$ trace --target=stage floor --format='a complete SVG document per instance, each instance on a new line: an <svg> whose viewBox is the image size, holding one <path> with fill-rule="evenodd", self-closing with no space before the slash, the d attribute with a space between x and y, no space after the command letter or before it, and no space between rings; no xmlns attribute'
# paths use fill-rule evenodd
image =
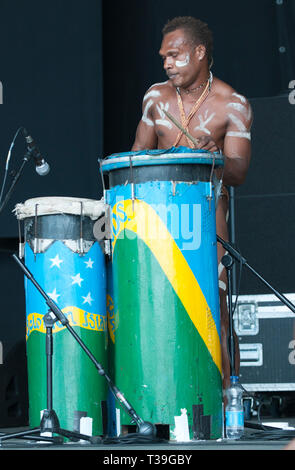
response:
<svg viewBox="0 0 295 470"><path fill-rule="evenodd" d="M254 419L246 423L245 431L243 437L239 440L234 441L225 439L213 440L206 441L200 440L186 442L182 443L173 441L165 441L153 442L145 440L135 441L130 435L130 443L128 437L124 436L123 442L119 440L116 442L103 439L99 444L91 444L87 443L66 441L61 444L53 444L49 442L30 441L25 438L13 438L3 441L0 446L0 450L31 451L39 450L52 451L96 451L95 456L96 461L101 461L104 459L113 458L108 464L118 464L113 460L120 455L127 456L137 455L140 460L152 459L151 455L192 455L192 459L197 451L226 450L224 451L235 450L245 451L252 450L256 451L277 450L284 450L294 439L294 451L295 449L295 429L281 430L271 428L268 426L263 430L254 428L258 424ZM19 432L30 428L6 428L0 430L1 434L5 434ZM279 423L288 423L289 428L295 427L295 418L281 419L276 421ZM262 421L265 424L275 423L274 419ZM145 462L149 464L153 462Z"/></svg>

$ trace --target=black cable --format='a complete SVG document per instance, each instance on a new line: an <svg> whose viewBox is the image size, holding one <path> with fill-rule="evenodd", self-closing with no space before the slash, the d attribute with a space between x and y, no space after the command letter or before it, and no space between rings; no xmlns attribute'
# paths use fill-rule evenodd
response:
<svg viewBox="0 0 295 470"><path fill-rule="evenodd" d="M15 143L15 141L19 133L23 128L24 127L20 127L15 134L15 135L11 143L8 153L6 163L4 176L1 190L0 197L0 207L1 205L2 199L5 186L8 172L9 164L11 153Z"/></svg>
<svg viewBox="0 0 295 470"><path fill-rule="evenodd" d="M277 431L279 430L269 431L263 430L261 431L257 431L248 433L244 433L240 440L247 441L254 439L252 440L290 440L295 438L295 431L289 430L285 430Z"/></svg>
<svg viewBox="0 0 295 470"><path fill-rule="evenodd" d="M233 320L234 314L236 310L238 301L238 298L240 294L241 280L242 276L243 264L241 260L240 262L240 267L239 274L238 287L236 295L235 303L233 309L231 313L232 318L232 322ZM229 336L228 334L227 343L227 348L228 354L231 370L233 370L233 366L231 358L229 343ZM240 254L241 254L238 248L234 245L235 250ZM244 390L244 391L246 390L242 387Z"/></svg>
<svg viewBox="0 0 295 470"><path fill-rule="evenodd" d="M239 276L238 287L236 295L235 304L233 310L232 315L234 315L237 305L239 296L240 294L241 281L243 268L243 264L241 260L240 262L240 267ZM236 251L238 251L239 254L241 254L239 250L235 247Z"/></svg>
<svg viewBox="0 0 295 470"><path fill-rule="evenodd" d="M153 436L142 435L137 433L131 433L129 434L112 437L108 437L104 439L102 443L106 445L115 444L124 444L128 445L133 444L141 444L162 443L167 443L168 441L164 439Z"/></svg>

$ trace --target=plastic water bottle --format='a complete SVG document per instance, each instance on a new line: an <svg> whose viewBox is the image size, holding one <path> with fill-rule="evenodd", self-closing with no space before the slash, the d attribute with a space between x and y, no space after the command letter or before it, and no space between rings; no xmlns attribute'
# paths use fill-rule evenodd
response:
<svg viewBox="0 0 295 470"><path fill-rule="evenodd" d="M239 383L239 380L237 376L231 376L231 384L226 391L227 402L225 415L226 419L226 437L229 439L240 439L243 434L244 430L244 412L242 400L243 389Z"/></svg>

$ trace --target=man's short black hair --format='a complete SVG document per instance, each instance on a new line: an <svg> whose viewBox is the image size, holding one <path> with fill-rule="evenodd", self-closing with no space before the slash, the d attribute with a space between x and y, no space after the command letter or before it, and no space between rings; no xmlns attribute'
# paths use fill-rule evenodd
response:
<svg viewBox="0 0 295 470"><path fill-rule="evenodd" d="M213 44L213 36L207 24L200 20L196 18L188 16L184 16L182 17L177 17L173 19L168 21L162 30L163 36L178 29L181 29L188 33L193 45L197 46L201 44L205 46L208 60L208 64L210 65L212 60Z"/></svg>

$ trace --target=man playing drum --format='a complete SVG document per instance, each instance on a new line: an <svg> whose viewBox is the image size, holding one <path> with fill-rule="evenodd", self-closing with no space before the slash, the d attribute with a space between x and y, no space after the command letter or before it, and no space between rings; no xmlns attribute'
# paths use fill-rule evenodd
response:
<svg viewBox="0 0 295 470"><path fill-rule="evenodd" d="M143 114L138 126L132 151L151 149L167 149L180 146L202 149L212 152L220 150L226 159L223 171L223 184L216 211L216 223L217 235L228 241L228 230L227 226L229 198L225 185L238 186L244 182L250 162L251 146L250 130L252 122L252 111L247 99L235 91L232 87L215 77L211 74L213 40L211 32L205 23L192 17L177 17L167 23L163 29L163 39L159 53L163 61L163 65L168 77L168 81L155 84L148 89L143 100ZM227 276L221 260L226 251L218 242L219 284L220 307L221 313L221 335L223 382L223 388L229 386L230 368L227 342L229 321L226 299L227 289ZM183 132L167 117L167 113L174 117L187 132ZM236 372L239 372L239 353L238 342L235 335L236 349ZM187 134L195 139L194 144Z"/></svg>

